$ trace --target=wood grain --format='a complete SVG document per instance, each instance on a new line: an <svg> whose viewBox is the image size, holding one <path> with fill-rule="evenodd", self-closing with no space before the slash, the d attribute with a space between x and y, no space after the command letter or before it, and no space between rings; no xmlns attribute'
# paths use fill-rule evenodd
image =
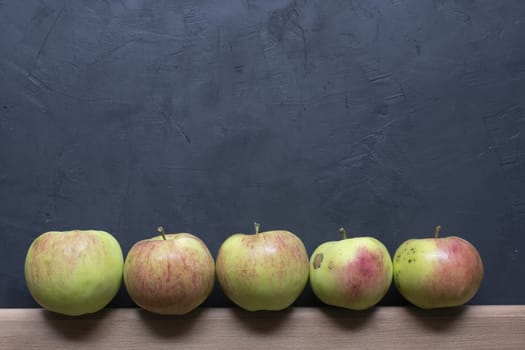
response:
<svg viewBox="0 0 525 350"><path fill-rule="evenodd" d="M525 349L525 305L503 306L469 306L453 309L426 311L408 307L377 307L367 312L354 312L330 308L292 308L283 312L263 312L251 313L233 308L201 308L187 316L171 317L154 315L138 309L107 309L95 314L74 318L58 315L39 309L0 309L0 349L145 349L305 349L340 349L344 348L367 349Z"/></svg>

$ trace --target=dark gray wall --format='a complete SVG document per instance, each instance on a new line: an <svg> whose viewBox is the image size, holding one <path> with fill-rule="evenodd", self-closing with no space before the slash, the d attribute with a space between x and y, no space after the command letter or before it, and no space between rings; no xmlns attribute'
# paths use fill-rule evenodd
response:
<svg viewBox="0 0 525 350"><path fill-rule="evenodd" d="M444 225L443 235L459 234L477 246L485 262L486 278L473 304L525 303L525 237L525 5L522 0L496 1L455 0L237 1L2 1L0 10L0 307L35 307L23 280L23 261L28 246L37 235L50 229L97 228L113 232L126 252L138 240L154 235L159 224L171 231L190 231L202 237L215 255L223 239L237 231L252 232L252 221L260 221L263 229L286 228L303 238L309 253L321 242L338 238L337 228L344 225L352 235L376 235L392 252L405 239L431 235L436 224ZM229 305L218 287L205 305ZM318 304L308 288L296 304ZM123 290L111 305L133 305ZM402 300L393 289L382 304L400 304Z"/></svg>

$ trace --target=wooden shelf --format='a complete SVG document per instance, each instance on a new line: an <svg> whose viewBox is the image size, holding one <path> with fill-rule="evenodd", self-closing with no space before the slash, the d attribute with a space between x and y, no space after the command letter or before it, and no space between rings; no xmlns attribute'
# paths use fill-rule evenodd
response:
<svg viewBox="0 0 525 350"><path fill-rule="evenodd" d="M507 305L503 306L467 306L451 309L426 311L408 307L378 307L361 313L332 308L294 308L281 312L264 312L250 313L234 308L200 308L189 315L178 317L159 316L136 309L107 309L95 314L75 318L58 315L39 309L0 309L0 349L156 349L363 349L525 349L525 305Z"/></svg>

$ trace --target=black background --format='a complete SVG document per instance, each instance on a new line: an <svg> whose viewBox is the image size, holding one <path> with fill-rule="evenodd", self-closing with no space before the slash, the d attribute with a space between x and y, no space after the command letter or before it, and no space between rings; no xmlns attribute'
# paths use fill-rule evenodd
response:
<svg viewBox="0 0 525 350"><path fill-rule="evenodd" d="M0 8L0 307L36 307L25 287L22 263L31 241L44 231L94 228L113 232L126 254L134 242L154 235L159 224L171 232L189 231L203 238L214 257L222 241L235 232L252 232L254 220L262 223L262 230L287 229L302 237L309 254L323 241L336 239L341 225L353 235L372 235L382 240L392 253L404 239L431 236L435 225L443 225L443 235L460 235L477 246L485 262L485 280L472 304L524 304L525 248L525 6L523 1L427 0L263 1L0 1ZM230 305L218 287L205 305L218 306ZM295 305L318 305L308 287ZM394 288L380 304L404 304ZM123 289L110 305L133 306Z"/></svg>

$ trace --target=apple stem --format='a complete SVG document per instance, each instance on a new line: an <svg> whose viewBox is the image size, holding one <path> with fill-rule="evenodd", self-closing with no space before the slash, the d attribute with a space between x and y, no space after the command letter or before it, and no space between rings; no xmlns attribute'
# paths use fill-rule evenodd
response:
<svg viewBox="0 0 525 350"><path fill-rule="evenodd" d="M437 225L439 226L436 226L434 234L434 238L438 238L440 232L442 228L441 225Z"/></svg>
<svg viewBox="0 0 525 350"><path fill-rule="evenodd" d="M341 227L339 230L340 233L343 240L346 239L347 239L347 233L345 229Z"/></svg>
<svg viewBox="0 0 525 350"><path fill-rule="evenodd" d="M259 223L255 222L254 224L255 230L255 234L258 234L259 233L260 225Z"/></svg>
<svg viewBox="0 0 525 350"><path fill-rule="evenodd" d="M166 237L164 229L162 226L159 226L157 229L157 230L160 234L162 236L163 240L166 240Z"/></svg>

